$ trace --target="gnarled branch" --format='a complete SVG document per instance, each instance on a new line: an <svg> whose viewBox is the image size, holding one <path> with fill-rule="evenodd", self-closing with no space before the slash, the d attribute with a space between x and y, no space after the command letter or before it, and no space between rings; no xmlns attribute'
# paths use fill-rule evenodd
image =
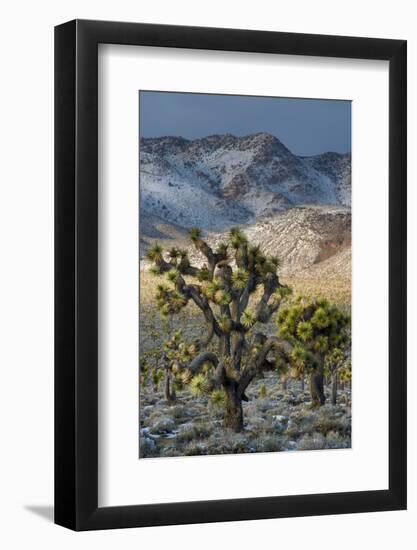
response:
<svg viewBox="0 0 417 550"><path fill-rule="evenodd" d="M219 362L217 354L210 352L203 352L194 358L188 366L187 368L194 374L200 371L203 365L208 362L212 364L215 369Z"/></svg>
<svg viewBox="0 0 417 550"><path fill-rule="evenodd" d="M210 377L212 381L215 386L220 386L224 384L225 377L225 373L224 366L219 360L217 354L210 352L203 352L193 359L187 368L194 374L198 373L202 368L205 363L211 363L214 369L214 371Z"/></svg>
<svg viewBox="0 0 417 550"><path fill-rule="evenodd" d="M254 340L254 345L253 349L256 353L256 348L260 345L262 346L259 352L254 355L242 372L238 386L238 395L243 395L246 389L256 375L265 369L271 369L271 362L266 358L271 351L274 351L285 358L292 350L292 346L287 341L274 337L267 337L261 333L256 333Z"/></svg>

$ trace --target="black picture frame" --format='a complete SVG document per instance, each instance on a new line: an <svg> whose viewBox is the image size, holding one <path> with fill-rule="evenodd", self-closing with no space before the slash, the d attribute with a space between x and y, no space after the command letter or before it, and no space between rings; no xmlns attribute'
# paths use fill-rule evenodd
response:
<svg viewBox="0 0 417 550"><path fill-rule="evenodd" d="M75 20L55 27L55 523L76 530L86 530L257 519L406 509L406 41L212 28L204 28L96 21ZM196 49L232 51L380 60L389 61L389 476L389 488L385 490L237 499L112 507L98 507L98 313L98 43Z"/></svg>

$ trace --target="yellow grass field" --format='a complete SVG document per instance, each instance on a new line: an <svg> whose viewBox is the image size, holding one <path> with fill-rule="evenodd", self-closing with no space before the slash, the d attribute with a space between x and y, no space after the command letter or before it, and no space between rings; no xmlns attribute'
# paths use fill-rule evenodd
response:
<svg viewBox="0 0 417 550"><path fill-rule="evenodd" d="M280 281L293 289L294 295L304 295L310 298L319 297L323 297L343 308L350 309L351 301L351 280L344 278L334 278L330 279L322 278L294 278L284 277ZM147 271L140 269L140 297L142 305L150 305L154 299L155 288L157 284L165 281L164 277L156 277L152 275ZM189 307L193 307L191 303Z"/></svg>

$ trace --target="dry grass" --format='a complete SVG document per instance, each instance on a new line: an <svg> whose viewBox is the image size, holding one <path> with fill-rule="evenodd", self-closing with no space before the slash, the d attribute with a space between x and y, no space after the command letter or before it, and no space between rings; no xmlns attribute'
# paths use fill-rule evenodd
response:
<svg viewBox="0 0 417 550"><path fill-rule="evenodd" d="M241 434L234 434L222 427L223 411L211 407L207 400L193 397L187 388L177 394L178 398L175 405L169 405L164 401L161 382L156 393L149 381L141 387L140 420L141 433L140 448L141 457L176 456L305 450L341 448L350 447L350 389L339 389L339 404L335 407L328 405L318 410L310 410L310 396L307 388L302 392L297 381L292 381L287 390L283 390L277 374L267 373L248 388L249 403L244 404L245 431ZM140 273L140 340L141 358L151 367L158 365L162 344L174 330L182 329L185 340L190 341L200 336L205 329L204 318L193 302L167 322L163 323L155 306L154 297L156 284L165 281L164 277L152 275L143 269ZM282 282L292 287L295 295L322 296L344 308L350 308L350 282L342 279L323 280L308 278L283 278ZM267 326L261 328L272 335L278 329L272 319ZM329 400L329 387L325 389Z"/></svg>
<svg viewBox="0 0 417 550"><path fill-rule="evenodd" d="M282 277L281 281L285 284L293 288L294 295L304 295L311 298L320 296L326 298L340 307L346 307L350 308L351 300L351 283L350 279L340 278L327 279L323 278L312 278ZM157 283L167 282L163 276L153 276L147 271L141 269L140 274L140 296L141 304L145 306L154 302L155 287ZM190 303L189 307L198 311L194 305Z"/></svg>
<svg viewBox="0 0 417 550"><path fill-rule="evenodd" d="M283 278L282 282L293 288L294 295L304 295L310 298L323 297L336 304L337 306L350 309L351 305L351 283L350 279L340 278L334 278L330 280L325 278L297 278Z"/></svg>
<svg viewBox="0 0 417 550"><path fill-rule="evenodd" d="M351 395L349 386L338 390L339 404L335 406L328 404L318 409L311 409L309 392L301 390L299 382L293 379L285 391L282 387L276 373L267 373L265 377L257 379L249 388L248 394L250 401L244 404L244 432L236 434L222 426L222 416L211 410L206 398L194 398L187 388L179 393L176 404L170 405L163 398L161 389L155 394L149 386L142 392L140 453L142 457L162 457L243 453L349 448L351 444L351 414L350 403ZM258 396L264 383L268 389L268 395L265 399ZM328 402L330 397L329 387L325 391Z"/></svg>

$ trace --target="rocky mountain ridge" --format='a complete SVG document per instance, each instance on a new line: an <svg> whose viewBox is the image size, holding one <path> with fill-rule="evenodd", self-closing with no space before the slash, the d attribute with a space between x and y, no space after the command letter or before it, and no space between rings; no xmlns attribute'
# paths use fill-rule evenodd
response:
<svg viewBox="0 0 417 550"><path fill-rule="evenodd" d="M210 231L222 231L235 224L253 224L262 219L270 219L292 207L311 204L350 206L351 164L350 154L329 153L308 157L295 156L278 138L270 134L260 133L238 138L230 134L209 136L201 139L189 140L179 137L141 138L140 143L140 189L141 211L144 215L140 225L142 234L151 236L157 223L164 222L183 228L197 226Z"/></svg>
<svg viewBox="0 0 417 550"><path fill-rule="evenodd" d="M242 227L251 243L259 245L265 253L278 256L280 260L280 274L284 276L318 277L325 276L329 279L336 277L350 278L351 268L351 213L348 207L311 205L291 208L270 219L263 219L251 225ZM207 260L197 251L189 240L187 231L162 223L157 226L158 236L154 238L142 237L141 246L142 259L149 244L157 241L167 249L176 246L186 250L193 265L202 266ZM227 232L206 232L206 240L215 249L220 242L227 242ZM142 261L142 267L148 269L148 261Z"/></svg>

